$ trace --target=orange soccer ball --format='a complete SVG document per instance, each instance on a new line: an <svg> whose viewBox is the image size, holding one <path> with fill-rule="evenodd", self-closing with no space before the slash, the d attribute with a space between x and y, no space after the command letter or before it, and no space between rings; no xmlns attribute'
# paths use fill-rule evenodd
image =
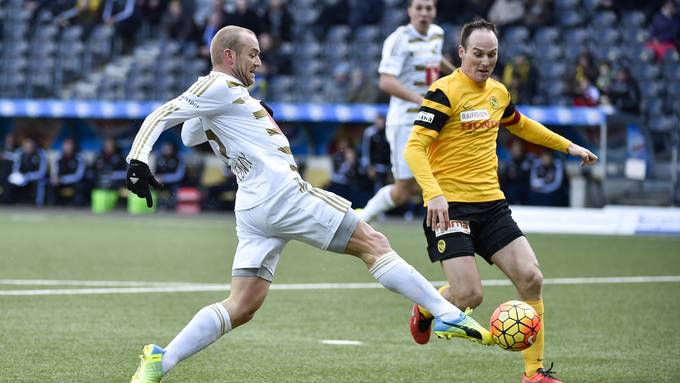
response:
<svg viewBox="0 0 680 383"><path fill-rule="evenodd" d="M529 348L534 342L538 333L541 328L541 322L539 317L535 310L525 302L516 300L511 300L499 305L491 316L490 323L490 333L495 343L505 350L514 351L520 351Z"/></svg>

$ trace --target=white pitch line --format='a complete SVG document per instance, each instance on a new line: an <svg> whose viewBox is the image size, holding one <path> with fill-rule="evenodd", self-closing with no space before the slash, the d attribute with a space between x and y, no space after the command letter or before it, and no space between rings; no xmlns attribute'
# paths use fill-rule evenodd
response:
<svg viewBox="0 0 680 383"><path fill-rule="evenodd" d="M44 280L22 279L0 279L0 285L14 285L37 286L70 286L93 287L149 287L172 286L206 285L203 283L179 282L159 282L137 281L103 281L81 280Z"/></svg>
<svg viewBox="0 0 680 383"><path fill-rule="evenodd" d="M34 285L57 286L65 285L90 286L119 286L113 287L82 289L49 289L27 290L0 290L0 296L66 295L111 294L187 292L230 291L230 286L226 284L203 284L151 282L80 281L36 280L22 280L0 279L0 285ZM561 278L545 279L543 284L554 285L614 284L647 283L657 283L680 282L680 276L635 276L633 277L601 277ZM272 284L270 290L317 290L340 289L376 289L384 287L377 283L315 283L311 284ZM512 283L506 279L481 281L484 286L508 286ZM432 284L438 286L445 285L445 281L437 281ZM60 282L67 282L64 284L57 284Z"/></svg>
<svg viewBox="0 0 680 383"><path fill-rule="evenodd" d="M361 345L364 343L360 341L346 340L321 340L320 343L328 345Z"/></svg>

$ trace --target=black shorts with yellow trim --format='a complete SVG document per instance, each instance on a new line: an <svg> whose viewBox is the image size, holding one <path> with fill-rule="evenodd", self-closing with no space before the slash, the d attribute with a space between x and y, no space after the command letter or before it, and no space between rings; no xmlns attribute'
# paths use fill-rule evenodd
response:
<svg viewBox="0 0 680 383"><path fill-rule="evenodd" d="M451 222L451 228L443 233L436 233L426 226L426 219L422 222L427 242L427 250L431 261L436 262L458 257L479 255L492 265L491 257L498 251L523 234L512 217L507 201L503 200L473 203L449 202L449 218Z"/></svg>

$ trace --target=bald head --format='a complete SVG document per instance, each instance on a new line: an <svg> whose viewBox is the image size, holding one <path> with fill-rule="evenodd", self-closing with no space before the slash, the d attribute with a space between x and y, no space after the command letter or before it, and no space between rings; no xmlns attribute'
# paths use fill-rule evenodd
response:
<svg viewBox="0 0 680 383"><path fill-rule="evenodd" d="M229 49L235 52L240 52L243 46L244 37L248 34L255 36L254 32L248 29L236 26L230 25L220 29L212 39L210 47L211 61L213 66L222 64L224 59L224 50Z"/></svg>

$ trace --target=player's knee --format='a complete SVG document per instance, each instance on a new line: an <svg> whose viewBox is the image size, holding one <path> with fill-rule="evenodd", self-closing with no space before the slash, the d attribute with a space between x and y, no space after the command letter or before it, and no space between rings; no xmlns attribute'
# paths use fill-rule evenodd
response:
<svg viewBox="0 0 680 383"><path fill-rule="evenodd" d="M461 289L456 289L459 291L452 291L452 289L449 289L450 298L454 300L452 303L458 307L463 310L466 308L475 308L481 305L483 298L483 293L481 288L463 288Z"/></svg>
<svg viewBox="0 0 680 383"><path fill-rule="evenodd" d="M535 295L536 293L540 293L543 283L543 275L538 267L533 267L525 272L522 276L521 279L517 285L518 288L523 295Z"/></svg>

